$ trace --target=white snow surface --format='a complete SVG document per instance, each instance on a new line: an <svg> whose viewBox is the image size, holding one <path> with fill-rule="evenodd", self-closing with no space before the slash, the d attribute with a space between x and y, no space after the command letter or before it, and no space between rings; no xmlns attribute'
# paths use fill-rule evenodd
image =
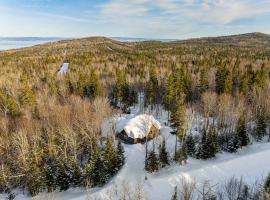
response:
<svg viewBox="0 0 270 200"><path fill-rule="evenodd" d="M69 64L70 63L63 63L63 64L60 69L59 72L59 74L63 75L61 74L66 74L68 72Z"/></svg>
<svg viewBox="0 0 270 200"><path fill-rule="evenodd" d="M123 129L126 132L129 137L135 139L135 138L139 138L141 139L145 138L150 131L151 127L154 126L158 129L162 128L161 127L160 123L151 115L145 114L141 114L137 115L127 115L127 116L120 119L116 125L116 132L120 133Z"/></svg>

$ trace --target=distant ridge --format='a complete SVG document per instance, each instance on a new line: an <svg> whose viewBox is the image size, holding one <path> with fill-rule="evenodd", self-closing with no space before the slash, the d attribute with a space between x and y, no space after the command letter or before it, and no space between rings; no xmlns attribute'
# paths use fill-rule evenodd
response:
<svg viewBox="0 0 270 200"><path fill-rule="evenodd" d="M268 34L258 32L255 32L251 33L247 33L235 35L222 36L212 37L208 37L196 38L184 40L179 40L176 42L185 43L195 43L193 42L199 43L218 44L230 45L249 46L265 46L270 47L270 35Z"/></svg>

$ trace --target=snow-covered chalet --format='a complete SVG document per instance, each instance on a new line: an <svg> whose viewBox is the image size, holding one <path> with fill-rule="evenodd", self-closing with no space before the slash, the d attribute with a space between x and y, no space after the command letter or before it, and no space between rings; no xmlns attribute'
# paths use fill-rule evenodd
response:
<svg viewBox="0 0 270 200"><path fill-rule="evenodd" d="M161 126L159 122L151 115L143 114L139 115L126 117L121 119L116 125L116 136L122 140L123 142L131 144L143 143L154 138L159 134Z"/></svg>

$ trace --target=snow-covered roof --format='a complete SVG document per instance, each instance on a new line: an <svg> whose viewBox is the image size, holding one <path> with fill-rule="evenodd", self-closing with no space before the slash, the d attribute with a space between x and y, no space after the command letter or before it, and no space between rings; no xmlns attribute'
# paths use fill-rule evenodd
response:
<svg viewBox="0 0 270 200"><path fill-rule="evenodd" d="M128 137L133 138L138 138L142 139L145 138L150 131L151 127L154 126L158 129L162 128L161 127L160 123L151 115L144 114L133 116L131 117L127 117L120 119L116 125L116 132L120 133L120 132L124 130L128 136Z"/></svg>
<svg viewBox="0 0 270 200"><path fill-rule="evenodd" d="M60 69L59 72L59 74L66 74L68 70L69 64L70 63L63 63L63 64Z"/></svg>

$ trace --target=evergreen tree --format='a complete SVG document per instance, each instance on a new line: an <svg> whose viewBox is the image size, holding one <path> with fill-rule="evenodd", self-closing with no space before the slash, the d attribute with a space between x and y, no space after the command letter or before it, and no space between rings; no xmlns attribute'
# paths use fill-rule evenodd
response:
<svg viewBox="0 0 270 200"><path fill-rule="evenodd" d="M57 186L58 168L57 162L55 157L50 157L44 162L46 162L44 168L44 173L45 181L47 189L48 192L52 192L52 191L56 190Z"/></svg>
<svg viewBox="0 0 270 200"><path fill-rule="evenodd" d="M225 136L225 149L223 146L223 150L228 152L233 153L237 151L239 149L240 145L239 139L237 133L231 132L233 133L226 133Z"/></svg>
<svg viewBox="0 0 270 200"><path fill-rule="evenodd" d="M27 188L31 196L35 196L45 188L45 179L44 174L41 170L39 166L37 164L33 163L30 168L30 169L27 174L27 184L26 182Z"/></svg>
<svg viewBox="0 0 270 200"><path fill-rule="evenodd" d="M106 144L103 159L104 157L104 163L106 171L109 177L108 178L116 173L117 169L118 169L118 165L117 160L118 162L117 156L117 152L113 143L112 138L108 138L106 142Z"/></svg>
<svg viewBox="0 0 270 200"><path fill-rule="evenodd" d="M181 144L183 143L185 135L186 135L187 121L187 117L186 108L183 96L182 94L181 96L177 103L176 110L173 112L171 117L172 127L176 129L175 147L175 159L177 159L177 153L178 139L181 143Z"/></svg>
<svg viewBox="0 0 270 200"><path fill-rule="evenodd" d="M69 189L70 185L70 178L69 169L66 161L63 160L59 160L58 163L57 168L58 168L57 185L59 187L60 191L65 191Z"/></svg>
<svg viewBox="0 0 270 200"><path fill-rule="evenodd" d="M239 144L241 147L246 146L249 144L249 138L246 127L246 123L245 116L243 115L241 115L238 121L236 131L237 136L239 140Z"/></svg>
<svg viewBox="0 0 270 200"><path fill-rule="evenodd" d="M209 87L208 74L206 68L203 68L200 73L199 88L200 94L202 94L207 91Z"/></svg>
<svg viewBox="0 0 270 200"><path fill-rule="evenodd" d="M161 165L161 167L166 167L164 166L169 165L169 158L168 153L166 149L166 143L164 139L162 142L162 143L159 148L159 162Z"/></svg>
<svg viewBox="0 0 270 200"><path fill-rule="evenodd" d="M243 94L246 96L248 94L249 90L249 83L248 78L246 74L243 74L241 78L240 86L240 90L242 93Z"/></svg>
<svg viewBox="0 0 270 200"><path fill-rule="evenodd" d="M159 167L158 160L157 156L154 150L150 151L150 152L147 158L146 159L145 166L145 170L151 173L152 173L158 170L158 165Z"/></svg>
<svg viewBox="0 0 270 200"><path fill-rule="evenodd" d="M106 183L108 176L104 163L104 162L101 156L100 151L97 146L93 149L93 153L91 157L84 170L84 184L87 185L91 184L91 186L93 186L102 185Z"/></svg>
<svg viewBox="0 0 270 200"><path fill-rule="evenodd" d="M75 159L77 158L73 158L71 161L70 172L69 170L70 178L70 182L71 186L76 187L81 186L82 184L82 172L77 160Z"/></svg>
<svg viewBox="0 0 270 200"><path fill-rule="evenodd" d="M117 148L117 163L118 167L117 170L118 170L124 165L125 161L124 149L120 141L118 141Z"/></svg>
<svg viewBox="0 0 270 200"><path fill-rule="evenodd" d="M20 97L19 99L21 104L24 105L30 106L33 107L37 104L36 96L32 89L27 85L25 84L23 88L22 87Z"/></svg>
<svg viewBox="0 0 270 200"><path fill-rule="evenodd" d="M260 88L264 89L266 84L267 76L267 72L266 68L265 63L261 66L260 70L258 70L255 76L255 81L254 79L255 85L256 85Z"/></svg>
<svg viewBox="0 0 270 200"><path fill-rule="evenodd" d="M234 96L236 95L240 86L240 77L241 77L239 65L240 65L239 59L237 59L232 71L232 92Z"/></svg>
<svg viewBox="0 0 270 200"><path fill-rule="evenodd" d="M194 137L193 138L192 134L191 134L187 135L187 136L185 140L185 144L187 148L187 151L188 155L192 156L193 157L195 156L196 152L196 145L195 147L196 143Z"/></svg>
<svg viewBox="0 0 270 200"><path fill-rule="evenodd" d="M150 76L146 86L146 98L145 96L146 104L148 105L152 105L157 103L158 97L158 81L157 74L155 70L156 69L152 67L150 70L149 75Z"/></svg>
<svg viewBox="0 0 270 200"><path fill-rule="evenodd" d="M188 156L187 147L184 142L181 147L179 149L178 155L176 156L178 156L177 160L180 165L188 163L187 162Z"/></svg>
<svg viewBox="0 0 270 200"><path fill-rule="evenodd" d="M168 79L167 82L166 86L165 103L165 108L170 111L172 111L175 106L175 104L173 103L175 100L176 92L174 75L172 74L171 74Z"/></svg>
<svg viewBox="0 0 270 200"><path fill-rule="evenodd" d="M256 125L257 123L256 132L256 139L259 140L260 140L266 135L267 121L266 113L264 108L260 108L257 114Z"/></svg>
<svg viewBox="0 0 270 200"><path fill-rule="evenodd" d="M203 130L201 140L197 157L203 159L208 159L214 157L215 157L215 155L218 151L218 146L217 133L214 127L210 127L208 131L205 127Z"/></svg>
<svg viewBox="0 0 270 200"><path fill-rule="evenodd" d="M100 86L98 78L96 74L95 70L92 70L90 74L88 83L86 87L85 88L84 93L85 91L85 96L89 98L93 98L93 99L97 97L100 93Z"/></svg>
<svg viewBox="0 0 270 200"><path fill-rule="evenodd" d="M225 64L219 66L217 70L216 77L216 92L219 94L226 92L226 93L230 93L232 89L232 77L231 73L227 68Z"/></svg>

